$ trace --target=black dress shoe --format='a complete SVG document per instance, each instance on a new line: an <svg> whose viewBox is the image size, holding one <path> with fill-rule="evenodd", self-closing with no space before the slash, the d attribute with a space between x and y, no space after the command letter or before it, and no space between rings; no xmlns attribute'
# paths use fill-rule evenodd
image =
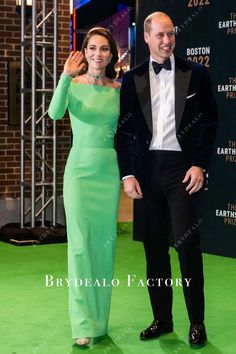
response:
<svg viewBox="0 0 236 354"><path fill-rule="evenodd" d="M206 344L207 338L204 322L200 324L191 324L189 332L189 344L192 346L203 346Z"/></svg>
<svg viewBox="0 0 236 354"><path fill-rule="evenodd" d="M149 339L156 338L163 334L169 333L173 331L173 323L172 319L170 320L154 320L152 324L146 329L140 333L140 339L143 340Z"/></svg>

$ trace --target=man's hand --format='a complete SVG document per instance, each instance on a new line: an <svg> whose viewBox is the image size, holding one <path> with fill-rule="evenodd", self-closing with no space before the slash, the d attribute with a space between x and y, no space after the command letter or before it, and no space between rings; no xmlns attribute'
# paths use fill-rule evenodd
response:
<svg viewBox="0 0 236 354"><path fill-rule="evenodd" d="M186 188L186 191L190 191L189 192L190 195L198 191L202 188L204 180L203 169L200 167L196 166L192 166L187 172L182 182L185 183L189 181L189 183Z"/></svg>
<svg viewBox="0 0 236 354"><path fill-rule="evenodd" d="M124 191L126 194L128 196L134 199L141 199L143 196L140 186L136 178L132 176L133 177L128 177L124 179Z"/></svg>

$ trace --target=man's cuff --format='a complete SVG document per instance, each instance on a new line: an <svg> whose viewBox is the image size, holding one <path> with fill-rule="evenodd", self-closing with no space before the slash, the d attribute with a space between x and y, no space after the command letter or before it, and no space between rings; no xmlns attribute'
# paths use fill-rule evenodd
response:
<svg viewBox="0 0 236 354"><path fill-rule="evenodd" d="M123 181L127 178L132 177L134 177L134 175L129 175L122 177L122 181Z"/></svg>

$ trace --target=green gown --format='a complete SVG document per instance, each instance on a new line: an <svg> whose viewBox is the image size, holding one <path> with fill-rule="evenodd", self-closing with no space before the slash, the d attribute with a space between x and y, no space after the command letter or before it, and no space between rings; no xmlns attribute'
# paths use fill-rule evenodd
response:
<svg viewBox="0 0 236 354"><path fill-rule="evenodd" d="M72 332L72 338L85 337L97 337L107 333L108 320L110 308L114 260L114 249L116 237L116 226L120 187L119 175L116 152L114 148L114 138L119 112L119 89L103 86L76 83L71 81L70 77L62 74L49 106L49 116L53 119L61 119L68 107L73 135L73 142L66 165L64 175L63 195L66 218L68 245L68 275L70 283L69 290L69 309Z"/></svg>

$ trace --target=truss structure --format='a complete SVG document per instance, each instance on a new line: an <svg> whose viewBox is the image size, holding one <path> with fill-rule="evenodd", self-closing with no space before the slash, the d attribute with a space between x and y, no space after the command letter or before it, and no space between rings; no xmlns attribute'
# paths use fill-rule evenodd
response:
<svg viewBox="0 0 236 354"><path fill-rule="evenodd" d="M35 227L36 221L40 221L40 226L45 226L46 216L46 211L48 207L52 208L52 224L56 226L57 213L56 174L56 121L49 121L47 113L48 111L49 95L51 96L57 83L57 0L32 0L32 14L31 19L27 25L26 20L26 1L22 0L21 3L21 135L20 202L20 221L22 229L25 226L26 222L30 220L31 227Z"/></svg>

